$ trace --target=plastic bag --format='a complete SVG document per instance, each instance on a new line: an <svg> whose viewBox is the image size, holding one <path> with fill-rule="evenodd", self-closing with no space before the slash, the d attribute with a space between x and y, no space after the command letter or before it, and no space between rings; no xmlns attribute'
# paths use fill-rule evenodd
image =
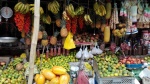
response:
<svg viewBox="0 0 150 84"><path fill-rule="evenodd" d="M93 58L93 55L91 51L89 51L89 58Z"/></svg>
<svg viewBox="0 0 150 84"><path fill-rule="evenodd" d="M66 38L64 42L64 47L63 45L64 49L66 49L68 50L76 48L75 44L73 40L73 34L70 32L69 32L67 37Z"/></svg>
<svg viewBox="0 0 150 84"><path fill-rule="evenodd" d="M93 55L97 53L96 44L95 47L91 50L93 51L91 51Z"/></svg>
<svg viewBox="0 0 150 84"><path fill-rule="evenodd" d="M76 58L81 58L82 54L82 49L80 47L80 49L76 54Z"/></svg>
<svg viewBox="0 0 150 84"><path fill-rule="evenodd" d="M83 53L83 57L86 59L89 59L89 54L87 48L88 47L86 47Z"/></svg>
<svg viewBox="0 0 150 84"><path fill-rule="evenodd" d="M99 47L99 45L96 51L97 51L97 54L101 54L103 52Z"/></svg>

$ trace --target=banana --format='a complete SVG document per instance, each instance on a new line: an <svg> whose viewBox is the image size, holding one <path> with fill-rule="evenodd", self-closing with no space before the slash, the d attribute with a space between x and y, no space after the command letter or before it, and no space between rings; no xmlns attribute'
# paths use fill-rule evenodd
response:
<svg viewBox="0 0 150 84"><path fill-rule="evenodd" d="M84 15L84 19L87 23L88 20L87 19L87 14Z"/></svg>
<svg viewBox="0 0 150 84"><path fill-rule="evenodd" d="M34 6L30 8L30 10L32 13L33 15L34 11Z"/></svg>
<svg viewBox="0 0 150 84"><path fill-rule="evenodd" d="M24 3L24 8L21 13L24 14L26 14L27 5L25 4Z"/></svg>
<svg viewBox="0 0 150 84"><path fill-rule="evenodd" d="M41 15L44 14L44 11L42 7L40 7L40 13Z"/></svg>
<svg viewBox="0 0 150 84"><path fill-rule="evenodd" d="M87 15L88 21L91 23L93 23L92 19L91 21L90 15Z"/></svg>
<svg viewBox="0 0 150 84"><path fill-rule="evenodd" d="M48 10L52 12L53 14L57 14L59 11L60 6L58 2L55 0L53 2L49 2L48 5Z"/></svg>
<svg viewBox="0 0 150 84"><path fill-rule="evenodd" d="M17 9L18 11L16 12L20 12L21 8L22 10L23 3L22 3L20 4L19 4Z"/></svg>
<svg viewBox="0 0 150 84"><path fill-rule="evenodd" d="M95 2L93 6L95 12L96 11L97 11L99 7L99 6L98 2Z"/></svg>
<svg viewBox="0 0 150 84"><path fill-rule="evenodd" d="M23 13L25 9L25 4L22 4L20 9L19 12Z"/></svg>
<svg viewBox="0 0 150 84"><path fill-rule="evenodd" d="M18 2L14 7L14 9L17 13L19 11L18 8L21 3L22 5L22 2Z"/></svg>
<svg viewBox="0 0 150 84"><path fill-rule="evenodd" d="M25 13L28 13L30 11L30 7L29 4L26 4L26 9Z"/></svg>
<svg viewBox="0 0 150 84"><path fill-rule="evenodd" d="M35 5L33 4L29 4L30 7L33 7Z"/></svg>

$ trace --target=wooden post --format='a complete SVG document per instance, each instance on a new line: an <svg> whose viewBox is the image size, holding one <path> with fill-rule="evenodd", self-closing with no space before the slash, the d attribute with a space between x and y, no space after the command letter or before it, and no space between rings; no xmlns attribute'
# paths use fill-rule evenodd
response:
<svg viewBox="0 0 150 84"><path fill-rule="evenodd" d="M40 8L40 0L34 0L34 9L35 7L34 12L34 26L33 35L31 43L30 53L29 66L29 73L28 84L32 84L33 80L34 70L34 63L36 56L36 51L38 36L39 27L40 21L40 10L39 12Z"/></svg>

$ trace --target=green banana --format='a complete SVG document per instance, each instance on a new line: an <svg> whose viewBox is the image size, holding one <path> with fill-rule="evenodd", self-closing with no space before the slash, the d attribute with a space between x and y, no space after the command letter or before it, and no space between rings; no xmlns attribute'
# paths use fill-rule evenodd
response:
<svg viewBox="0 0 150 84"><path fill-rule="evenodd" d="M17 13L19 11L18 8L19 5L23 3L22 2L18 2L14 7L14 9Z"/></svg>

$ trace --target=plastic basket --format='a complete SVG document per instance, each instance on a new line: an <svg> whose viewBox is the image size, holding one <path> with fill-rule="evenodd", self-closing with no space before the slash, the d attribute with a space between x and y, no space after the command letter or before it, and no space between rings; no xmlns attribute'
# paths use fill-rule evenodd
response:
<svg viewBox="0 0 150 84"><path fill-rule="evenodd" d="M143 64L126 64L126 68L131 69L135 69L142 68Z"/></svg>
<svg viewBox="0 0 150 84"><path fill-rule="evenodd" d="M150 84L150 78L148 77L143 77L142 80L143 84Z"/></svg>
<svg viewBox="0 0 150 84"><path fill-rule="evenodd" d="M97 76L96 75L96 79L98 83L99 84L134 84L134 77L117 77L105 78L101 78Z"/></svg>

